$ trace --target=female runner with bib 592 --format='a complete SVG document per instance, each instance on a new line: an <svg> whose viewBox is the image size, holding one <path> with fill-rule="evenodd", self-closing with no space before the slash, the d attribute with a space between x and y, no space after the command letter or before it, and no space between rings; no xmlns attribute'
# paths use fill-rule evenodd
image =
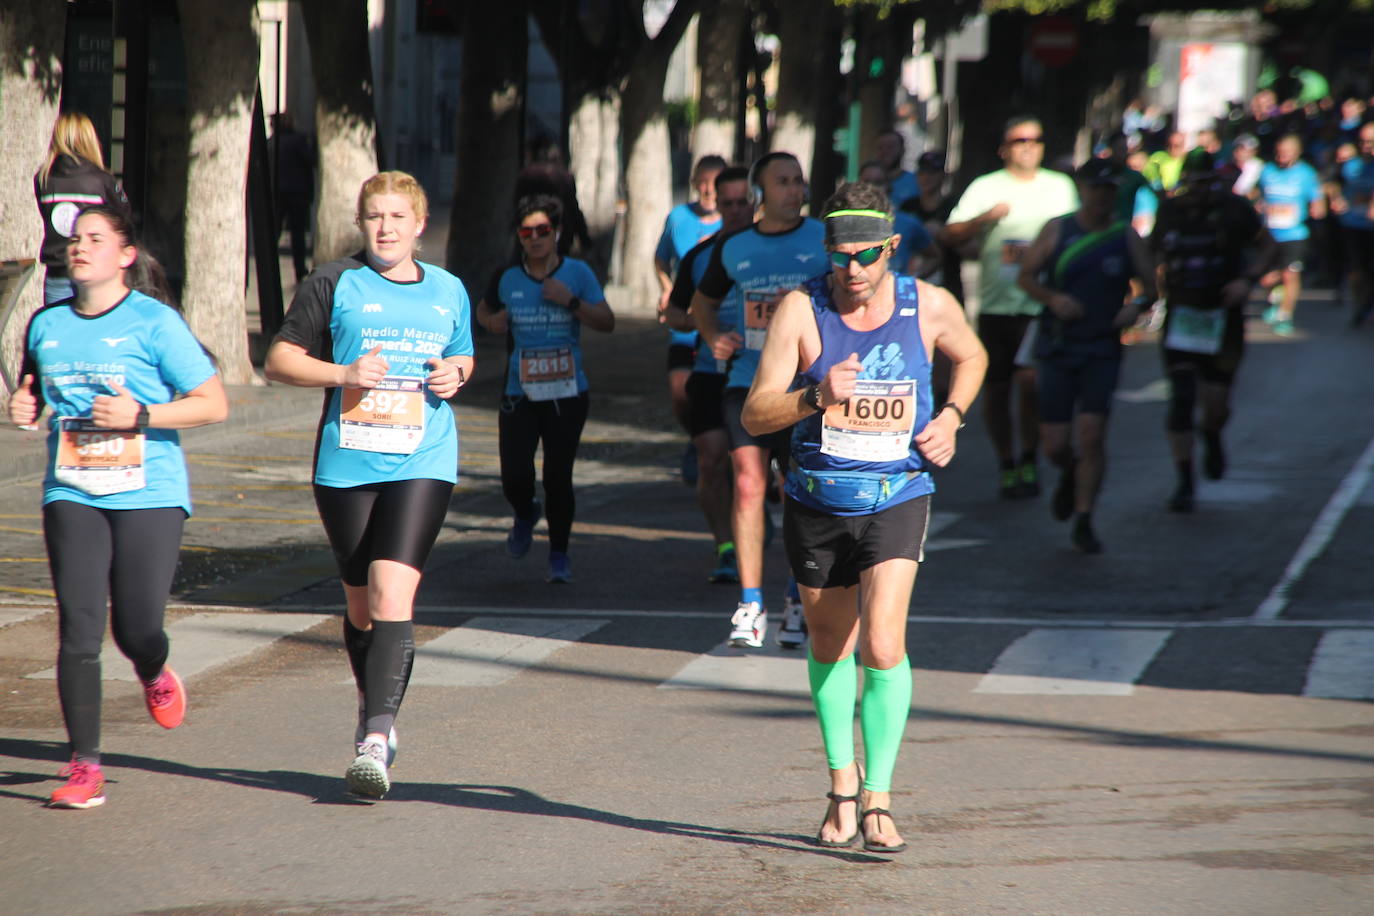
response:
<svg viewBox="0 0 1374 916"><path fill-rule="evenodd" d="M316 268L301 285L265 363L268 378L289 384L326 389L315 454L314 492L321 519L337 561L347 603L343 638L358 689L359 706L353 760L345 775L349 789L356 794L380 799L390 787L389 769L395 758L394 722L406 690L414 657L413 603L422 570L445 517L457 477L458 443L454 416L448 402L470 378L474 365L468 298L461 282L447 271L414 259L427 214L426 194L410 174L385 171L365 181L359 194L356 220L364 235L365 251Z"/></svg>

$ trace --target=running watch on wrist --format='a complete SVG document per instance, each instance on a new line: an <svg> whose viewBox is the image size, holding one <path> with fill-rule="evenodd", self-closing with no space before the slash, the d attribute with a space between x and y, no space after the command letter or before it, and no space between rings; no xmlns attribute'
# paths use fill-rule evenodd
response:
<svg viewBox="0 0 1374 916"><path fill-rule="evenodd" d="M148 426L150 422L150 417L147 405L139 404L139 409L136 417L135 426L139 428L144 428Z"/></svg>
<svg viewBox="0 0 1374 916"><path fill-rule="evenodd" d="M947 408L955 412L959 419L957 430L962 430L966 425L963 411L956 405L952 402L945 402L937 413L942 412Z"/></svg>
<svg viewBox="0 0 1374 916"><path fill-rule="evenodd" d="M581 300L576 296L572 296L565 306L565 307L570 313L575 312L580 308L582 304Z"/></svg>
<svg viewBox="0 0 1374 916"><path fill-rule="evenodd" d="M819 385L813 385L803 390L802 401L814 411L819 412L825 409L821 404L821 393Z"/></svg>

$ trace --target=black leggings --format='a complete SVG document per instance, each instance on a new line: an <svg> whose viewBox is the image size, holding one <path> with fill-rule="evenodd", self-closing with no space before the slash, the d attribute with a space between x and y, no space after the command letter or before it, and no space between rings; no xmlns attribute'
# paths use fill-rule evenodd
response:
<svg viewBox="0 0 1374 916"><path fill-rule="evenodd" d="M576 397L537 402L524 398L503 398L498 422L502 486L505 497L517 516L528 519L532 515L535 492L534 455L541 440L544 451L542 474L550 550L566 554L575 512L573 484L573 467L589 408L589 396L585 393Z"/></svg>
<svg viewBox="0 0 1374 916"><path fill-rule="evenodd" d="M58 692L73 752L82 758L98 759L102 694L100 652L106 624L108 598L114 641L122 653L132 661L137 675L145 683L157 677L166 662L169 646L163 626L166 602L175 572L186 513L179 507L122 510L100 509L61 499L43 506L44 534L59 612Z"/></svg>
<svg viewBox="0 0 1374 916"><path fill-rule="evenodd" d="M447 514L454 485L450 482L426 478L373 483L350 488L339 488L314 484L314 493L317 507L344 584L351 586L367 586L370 563L375 560L390 560L422 570Z"/></svg>

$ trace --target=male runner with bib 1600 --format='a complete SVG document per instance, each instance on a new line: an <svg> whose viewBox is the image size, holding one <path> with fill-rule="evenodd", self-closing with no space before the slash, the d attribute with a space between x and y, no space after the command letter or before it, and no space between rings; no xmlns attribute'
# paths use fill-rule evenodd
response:
<svg viewBox="0 0 1374 916"><path fill-rule="evenodd" d="M762 595L763 555L765 536L765 501L770 453L785 453L785 438L777 435L753 436L744 429L739 419L775 309L784 295L824 270L824 231L821 224L800 214L807 201L807 184L798 161L790 153L774 152L759 159L750 170L750 182L763 211L759 221L741 231L720 236L689 307L703 341L717 359L727 361L727 382L722 404L734 472L732 523L742 597L732 618L731 644L738 647L760 648L768 626ZM804 641L800 603L787 601L778 638L785 647L798 648ZM730 297L742 311L719 308L733 287L739 295Z"/></svg>
<svg viewBox="0 0 1374 916"><path fill-rule="evenodd" d="M932 467L944 467L954 455L956 435L987 371L987 356L958 303L946 290L887 271L899 239L893 234L893 213L885 194L872 184L844 184L823 207L830 271L784 297L775 316L743 414L744 426L756 436L792 427L783 535L810 632L809 677L829 768L831 802L816 841L824 847L849 846L862 834L865 850L892 854L906 847L888 811L891 778L910 708L912 674L905 647L907 613L927 528ZM853 718L857 696L855 650L860 645L865 667L861 719L867 773L861 773L854 757ZM950 357L952 368L948 401L932 410L930 363L936 349Z"/></svg>

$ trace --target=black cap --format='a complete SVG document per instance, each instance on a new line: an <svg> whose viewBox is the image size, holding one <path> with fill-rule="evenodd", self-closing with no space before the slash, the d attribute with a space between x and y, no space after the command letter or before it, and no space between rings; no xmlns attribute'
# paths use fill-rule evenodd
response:
<svg viewBox="0 0 1374 916"><path fill-rule="evenodd" d="M1205 175L1216 171L1216 159L1212 153L1201 147L1195 147L1184 156L1181 169L1181 175Z"/></svg>
<svg viewBox="0 0 1374 916"><path fill-rule="evenodd" d="M943 151L928 151L921 154L917 160L917 171L945 172L946 164L945 155Z"/></svg>
<svg viewBox="0 0 1374 916"><path fill-rule="evenodd" d="M1095 157L1090 159L1078 168L1074 175L1077 180L1090 185L1115 185L1120 184L1122 177L1122 167L1113 160Z"/></svg>

